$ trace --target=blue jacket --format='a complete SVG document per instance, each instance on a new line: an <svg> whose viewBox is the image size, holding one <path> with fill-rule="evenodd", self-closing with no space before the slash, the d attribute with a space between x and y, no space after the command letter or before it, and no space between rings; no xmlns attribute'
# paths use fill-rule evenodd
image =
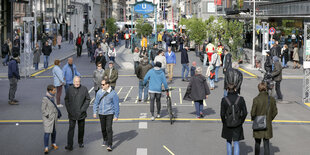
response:
<svg viewBox="0 0 310 155"><path fill-rule="evenodd" d="M73 84L73 79L75 75L76 76L81 76L81 75L77 70L75 65L73 63L73 69L74 73L73 75L74 75L73 77L72 75L71 67L70 69L68 62L63 68L63 74L67 85L68 84Z"/></svg>
<svg viewBox="0 0 310 155"><path fill-rule="evenodd" d="M16 60L12 58L9 62L8 67L8 77L9 79L14 77L15 78L20 79L18 64L17 65L17 60Z"/></svg>
<svg viewBox="0 0 310 155"><path fill-rule="evenodd" d="M172 51L171 50L171 55L169 56L168 52L165 53L166 61L167 64L176 64L176 57L174 52Z"/></svg>
<svg viewBox="0 0 310 155"><path fill-rule="evenodd" d="M107 91L102 91L102 89L99 90L96 95L93 107L93 114L97 114L97 113L101 115L105 115L114 114L116 119L117 118L119 117L119 98L117 94L114 90L110 88L111 90L111 92L107 95L99 102L99 101L101 98L106 92Z"/></svg>
<svg viewBox="0 0 310 155"><path fill-rule="evenodd" d="M149 80L149 91L154 92L162 93L162 85L163 83L165 88L167 91L168 87L165 75L162 69L156 67L148 71L144 78L143 85L147 85L146 84Z"/></svg>
<svg viewBox="0 0 310 155"><path fill-rule="evenodd" d="M64 84L64 79L63 72L59 66L57 65L56 64L52 71L54 80L54 86L57 87L62 85L63 82Z"/></svg>

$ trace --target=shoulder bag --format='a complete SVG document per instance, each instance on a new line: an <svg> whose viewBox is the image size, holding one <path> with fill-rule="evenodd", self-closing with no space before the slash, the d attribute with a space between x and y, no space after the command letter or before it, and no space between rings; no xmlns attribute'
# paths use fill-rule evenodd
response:
<svg viewBox="0 0 310 155"><path fill-rule="evenodd" d="M267 128L267 114L269 109L270 101L270 97L268 94L268 104L266 112L265 110L265 115L256 116L254 120L253 119L252 129L257 131L262 130L266 130Z"/></svg>

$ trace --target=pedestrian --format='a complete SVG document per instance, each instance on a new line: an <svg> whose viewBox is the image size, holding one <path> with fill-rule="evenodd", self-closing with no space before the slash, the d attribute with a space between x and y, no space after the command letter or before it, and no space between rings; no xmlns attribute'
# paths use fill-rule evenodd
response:
<svg viewBox="0 0 310 155"><path fill-rule="evenodd" d="M35 48L33 52L33 62L35 70L37 71L39 68L40 59L41 53L39 46L38 42L37 44L36 42Z"/></svg>
<svg viewBox="0 0 310 155"><path fill-rule="evenodd" d="M59 49L61 49L62 37L60 33L57 37L57 42Z"/></svg>
<svg viewBox="0 0 310 155"><path fill-rule="evenodd" d="M231 53L230 53L228 48L226 48L228 47L224 48L224 52L223 67L223 73L225 76L225 72L230 69L232 68L232 63L231 59L232 57Z"/></svg>
<svg viewBox="0 0 310 155"><path fill-rule="evenodd" d="M53 75L54 82L54 86L56 87L57 92L56 97L56 101L57 107L63 107L63 106L60 102L60 100L62 92L62 87L65 85L64 76L62 69L60 67L60 60L56 59L54 62L54 67L52 71Z"/></svg>
<svg viewBox="0 0 310 155"><path fill-rule="evenodd" d="M143 86L143 81L146 74L151 68L152 70L152 65L148 63L148 59L147 57L143 57L143 58L137 69L137 74L136 74L139 80L139 94L138 101L141 102L142 100L142 93L144 88L144 102L147 102L148 96L148 90L149 86L148 82L144 85Z"/></svg>
<svg viewBox="0 0 310 155"><path fill-rule="evenodd" d="M165 58L163 50L159 50L156 57L155 56L154 63L154 67L156 63L156 62L160 62L161 64L161 68L165 74L166 72L165 73L166 65L166 56Z"/></svg>
<svg viewBox="0 0 310 155"><path fill-rule="evenodd" d="M184 81L188 82L189 65L189 61L188 57L189 47L187 46L186 45L184 50L182 47L181 53L181 57L182 71L182 81ZM184 78L184 73L186 69L186 73Z"/></svg>
<svg viewBox="0 0 310 155"><path fill-rule="evenodd" d="M3 66L7 66L9 61L9 55L10 51L9 46L7 41L5 41L1 48L2 55L3 61L2 62Z"/></svg>
<svg viewBox="0 0 310 155"><path fill-rule="evenodd" d="M106 59L104 55L103 54L103 53L99 47L99 49L97 48L96 54L97 52L96 56L97 54L95 61L96 65L99 66L96 64L100 63L103 69L105 69L106 63Z"/></svg>
<svg viewBox="0 0 310 155"><path fill-rule="evenodd" d="M95 62L95 54L97 51L95 50L98 50L96 49L101 50L100 45L101 44L98 44L98 49L97 47L95 42L93 39L90 49L90 56L91 60L90 61L91 63Z"/></svg>
<svg viewBox="0 0 310 155"><path fill-rule="evenodd" d="M101 82L104 78L104 69L102 67L102 63L100 62L95 63L97 64L97 69L95 70L94 71L93 75L94 89L96 95L98 91L101 87Z"/></svg>
<svg viewBox="0 0 310 155"><path fill-rule="evenodd" d="M220 112L221 120L223 125L222 129L222 133L221 137L225 139L226 139L227 153L227 155L232 155L232 153L235 155L239 155L240 153L239 142L240 140L244 140L243 125L247 115L247 110L245 101L243 97L238 95L236 91L235 86L229 83L228 88L228 93L227 97L223 97L221 101L221 108ZM233 151L232 150L232 142L234 147L234 151Z"/></svg>
<svg viewBox="0 0 310 155"><path fill-rule="evenodd" d="M18 80L20 80L20 77L18 63L20 63L20 58L18 57L18 53L13 53L13 57L10 60L8 66L8 75L10 87L9 90L9 99L8 103L11 105L18 105L18 100L15 99L15 92L16 94Z"/></svg>
<svg viewBox="0 0 310 155"><path fill-rule="evenodd" d="M179 51L182 51L183 49L184 41L184 39L185 41L184 36L181 35L179 38Z"/></svg>
<svg viewBox="0 0 310 155"><path fill-rule="evenodd" d="M46 96L42 98L42 104L41 108L42 114L43 123L44 131L44 153L47 154L48 154L49 150L49 138L51 134L51 136L52 148L56 150L58 149L58 146L56 144L56 126L58 119L62 116L61 112L56 105L54 100L56 92L56 89L54 85L48 85L47 88Z"/></svg>
<svg viewBox="0 0 310 155"><path fill-rule="evenodd" d="M134 73L137 74L137 69L139 65L139 63L141 59L140 57L141 57L139 50L139 48L137 47L135 47L133 55L134 67Z"/></svg>
<svg viewBox="0 0 310 155"><path fill-rule="evenodd" d="M283 47L281 50L282 65L283 68L288 68L287 63L289 59L289 52L288 47L285 43Z"/></svg>
<svg viewBox="0 0 310 155"><path fill-rule="evenodd" d="M293 54L293 58L294 64L293 69L299 69L300 68L299 59L299 52L298 45L296 44L294 44Z"/></svg>
<svg viewBox="0 0 310 155"><path fill-rule="evenodd" d="M191 76L192 78L195 74L195 71L197 66L196 61L193 61L192 64L190 71L191 73L190 72Z"/></svg>
<svg viewBox="0 0 310 155"><path fill-rule="evenodd" d="M127 31L124 36L125 40L125 48L129 48L130 42L130 34L127 32L129 31Z"/></svg>
<svg viewBox="0 0 310 155"><path fill-rule="evenodd" d="M109 61L109 65L107 69L104 72L104 78L108 80L110 82L110 86L111 86L113 90L115 90L116 82L118 78L118 70L114 67L114 63L113 61Z"/></svg>
<svg viewBox="0 0 310 155"><path fill-rule="evenodd" d="M232 68L228 70L227 70L224 77L225 78L224 81L224 97L226 97L228 93L227 89L229 84L233 84L235 87L237 93L240 94L242 82L243 80L243 74L237 69Z"/></svg>
<svg viewBox="0 0 310 155"><path fill-rule="evenodd" d="M57 38L56 34L53 34L53 49L57 48L56 47L57 42Z"/></svg>
<svg viewBox="0 0 310 155"><path fill-rule="evenodd" d="M100 46L103 52L103 56L105 56L107 60L108 56L109 46L106 41L106 39L103 39L101 43L99 44L102 46Z"/></svg>
<svg viewBox="0 0 310 155"><path fill-rule="evenodd" d="M220 57L222 63L224 55L223 52L224 46L223 48L221 41L220 43L219 41L218 46L216 49L217 53ZM222 64L221 63L221 65L222 65Z"/></svg>
<svg viewBox="0 0 310 155"><path fill-rule="evenodd" d="M260 83L258 86L259 94L253 99L253 103L251 113L251 118L253 122L257 116L266 116L266 129L264 130L253 130L253 136L255 140L255 155L260 155L260 147L261 141L263 138L264 146L264 155L269 155L270 153L269 145L269 141L273 136L272 122L278 113L278 112L275 99L271 96L270 97L267 91L267 87L266 83Z"/></svg>
<svg viewBox="0 0 310 155"><path fill-rule="evenodd" d="M273 78L273 79L276 83L275 88L277 95L277 99L281 101L283 97L280 89L280 85L282 80L282 67L279 61L279 58L276 56L273 57L274 65L274 69L273 69L271 74Z"/></svg>
<svg viewBox="0 0 310 155"><path fill-rule="evenodd" d="M18 57L19 55L20 57L20 46L18 42L15 42L13 47L12 50L12 57L14 53L16 53Z"/></svg>
<svg viewBox="0 0 310 155"><path fill-rule="evenodd" d="M7 43L9 47L9 51L8 55L9 55L8 60L8 62L11 55L12 57L12 51L13 53L12 48L13 48L12 43L8 37L7 42Z"/></svg>
<svg viewBox="0 0 310 155"><path fill-rule="evenodd" d="M157 40L158 42L159 48L162 48L162 44L163 38L162 32L161 32L159 33L158 34Z"/></svg>
<svg viewBox="0 0 310 155"><path fill-rule="evenodd" d="M73 78L76 76L81 76L81 75L76 68L76 67L73 63L73 59L71 56L69 59L68 57L68 61L67 64L63 67L62 71L63 69L63 73L65 81L65 88L66 92L68 87L73 85Z"/></svg>
<svg viewBox="0 0 310 155"><path fill-rule="evenodd" d="M213 65L213 69L215 70L215 80L213 81L218 82L218 72L222 62L221 63L221 58L219 54L216 52L215 51L211 57L210 65Z"/></svg>
<svg viewBox="0 0 310 155"><path fill-rule="evenodd" d="M80 57L82 52L83 39L82 38L81 34L78 34L78 36L76 40L77 55L77 57Z"/></svg>
<svg viewBox="0 0 310 155"><path fill-rule="evenodd" d="M154 45L152 49L150 51L149 55L149 59L152 65L153 66L154 66L154 62L155 58L157 55L158 51L159 51L157 47L157 43L154 43Z"/></svg>
<svg viewBox="0 0 310 155"><path fill-rule="evenodd" d="M115 62L116 52L116 50L112 44L111 43L108 53L109 60Z"/></svg>
<svg viewBox="0 0 310 155"><path fill-rule="evenodd" d="M66 92L65 101L66 108L68 113L69 123L69 127L67 139L67 145L64 149L71 151L73 150L73 141L74 133L76 122L78 123L78 143L80 148L84 148L84 137L85 119L87 116L87 110L89 106L90 102L90 97L87 89L85 86L81 85L81 81L79 76L75 76L73 80L73 86L70 86Z"/></svg>
<svg viewBox="0 0 310 155"><path fill-rule="evenodd" d="M155 119L154 114L154 110L155 98L156 100L157 110L157 114L156 118L160 118L161 103L160 99L161 99L162 86L163 84L166 91L167 89L167 94L165 95L169 95L168 91L168 87L164 72L163 71L161 68L161 64L160 62L156 62L154 68L149 70L145 76L143 81L143 85L146 85L148 81L149 86L150 104L151 120L154 121Z"/></svg>
<svg viewBox="0 0 310 155"><path fill-rule="evenodd" d="M86 45L88 53L88 57L90 57L90 55L92 48L92 42L90 37L89 36L86 42Z"/></svg>
<svg viewBox="0 0 310 155"><path fill-rule="evenodd" d="M208 99L208 94L209 96L210 92L206 79L202 74L202 69L201 67L197 67L195 71L195 75L192 77L191 78L189 84L188 84L185 96L189 96L189 98L185 100L190 100L194 101L195 105L196 113L196 118L202 118L204 117L203 110L203 101L204 99Z"/></svg>
<svg viewBox="0 0 310 155"><path fill-rule="evenodd" d="M174 52L172 50L171 52L171 47L168 47L168 52L165 53L166 60L167 64L167 69L168 73L169 81L172 82L173 74L173 67L175 66L176 62L176 57Z"/></svg>
<svg viewBox="0 0 310 155"><path fill-rule="evenodd" d="M207 69L206 76L208 79L210 86L210 90L214 90L215 86L214 85L215 73L214 66L213 65L209 65Z"/></svg>
<svg viewBox="0 0 310 155"><path fill-rule="evenodd" d="M70 31L69 38L69 45L70 43L73 44L73 39L74 37L72 31Z"/></svg>
<svg viewBox="0 0 310 155"><path fill-rule="evenodd" d="M168 47L170 47L171 46L172 38L170 34L167 34L165 38L164 39L164 40L166 44L166 51L168 51Z"/></svg>
<svg viewBox="0 0 310 155"><path fill-rule="evenodd" d="M101 80L101 88L96 95L95 101L93 107L93 117L96 118L98 113L100 121L103 140L102 146L107 146L107 151L112 151L113 135L113 131L112 127L113 121L117 121L119 117L119 98L117 94L114 89L111 88L109 81L105 80Z"/></svg>
<svg viewBox="0 0 310 155"><path fill-rule="evenodd" d="M215 50L215 47L212 43L210 39L209 42L206 47L206 52L208 60L208 62L211 62L211 57L213 54Z"/></svg>
<svg viewBox="0 0 310 155"><path fill-rule="evenodd" d="M49 61L49 57L52 51L52 48L48 43L47 41L44 46L42 48L42 52L44 56L44 69L47 69L48 67Z"/></svg>
<svg viewBox="0 0 310 155"><path fill-rule="evenodd" d="M143 52L141 53L145 54L146 52L147 47L148 43L147 39L145 35L143 35L141 42L141 49Z"/></svg>

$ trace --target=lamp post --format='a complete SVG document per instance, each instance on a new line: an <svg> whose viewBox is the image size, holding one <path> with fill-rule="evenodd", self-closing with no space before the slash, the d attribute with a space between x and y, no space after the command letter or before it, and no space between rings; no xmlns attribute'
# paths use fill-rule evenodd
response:
<svg viewBox="0 0 310 155"><path fill-rule="evenodd" d="M252 66L254 69L255 65L255 59L254 61L255 55L255 26L256 14L255 16L256 12L255 0L253 0L253 34L252 49Z"/></svg>

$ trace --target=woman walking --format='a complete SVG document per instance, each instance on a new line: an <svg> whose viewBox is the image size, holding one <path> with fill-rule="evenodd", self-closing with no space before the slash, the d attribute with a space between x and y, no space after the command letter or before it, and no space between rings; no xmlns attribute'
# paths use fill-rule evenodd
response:
<svg viewBox="0 0 310 155"><path fill-rule="evenodd" d="M34 52L33 53L33 63L36 71L37 71L39 67L40 59L41 52L39 48L39 44L37 43L36 43Z"/></svg>
<svg viewBox="0 0 310 155"><path fill-rule="evenodd" d="M63 107L62 103L61 105L60 102L60 98L62 93L62 89L63 85L65 85L64 77L62 69L60 67L60 60L56 60L55 59L54 64L55 65L52 71L53 75L54 83L55 88L56 86L57 92L56 97L56 101L57 107Z"/></svg>
<svg viewBox="0 0 310 155"><path fill-rule="evenodd" d="M258 86L259 93L258 96L253 99L253 103L251 113L251 119L255 121L255 117L265 115L266 117L266 129L264 130L253 130L253 136L255 139L255 155L259 155L260 153L260 145L262 138L264 142L264 155L269 155L270 153L269 145L269 141L273 136L272 125L272 121L276 116L278 112L277 113L277 108L275 99L267 93L267 87L266 83L260 83Z"/></svg>
<svg viewBox="0 0 310 155"><path fill-rule="evenodd" d="M227 97L223 97L221 103L221 111L220 113L223 126L222 129L222 138L226 139L227 153L227 155L232 155L232 152L234 152L233 154L235 155L239 155L240 153L239 145L239 141L244 139L243 126L242 126L244 122L247 115L247 110L244 98L238 95L236 88L233 84L228 84L228 90L227 88L228 93ZM232 150L232 142L234 147L234 151L232 151Z"/></svg>
<svg viewBox="0 0 310 155"><path fill-rule="evenodd" d="M101 82L104 78L104 69L102 68L102 64L101 62L97 62L97 68L98 69L94 70L93 77L94 86L95 94L97 94L97 92L101 87Z"/></svg>
<svg viewBox="0 0 310 155"><path fill-rule="evenodd" d="M60 50L61 48L62 37L60 33L57 37L57 43Z"/></svg>
<svg viewBox="0 0 310 155"><path fill-rule="evenodd" d="M44 130L44 153L47 154L49 150L48 151L48 146L49 136L51 135L52 146L55 150L59 148L58 147L56 144L56 126L57 120L61 117L61 113L59 109L57 107L54 101L55 93L56 95L56 90L55 86L51 85L48 85L47 90L46 96L44 98L43 96L41 111L42 109L42 115Z"/></svg>
<svg viewBox="0 0 310 155"><path fill-rule="evenodd" d="M206 76L207 77L211 88L210 89L210 90L214 90L215 86L214 85L215 74L214 70L213 65L209 65L207 69Z"/></svg>
<svg viewBox="0 0 310 155"><path fill-rule="evenodd" d="M294 64L293 69L297 69L295 68L299 69L300 68L299 59L299 53L298 55L299 50L297 44L295 44L294 47L293 54L293 58Z"/></svg>
<svg viewBox="0 0 310 155"><path fill-rule="evenodd" d="M110 48L108 54L110 60L114 62L115 62L116 52L116 50L112 44L111 43Z"/></svg>
<svg viewBox="0 0 310 155"><path fill-rule="evenodd" d="M282 67L285 68L289 67L287 65L287 63L289 58L288 51L289 53L288 48L288 47L285 43L283 47L281 50L282 63Z"/></svg>

